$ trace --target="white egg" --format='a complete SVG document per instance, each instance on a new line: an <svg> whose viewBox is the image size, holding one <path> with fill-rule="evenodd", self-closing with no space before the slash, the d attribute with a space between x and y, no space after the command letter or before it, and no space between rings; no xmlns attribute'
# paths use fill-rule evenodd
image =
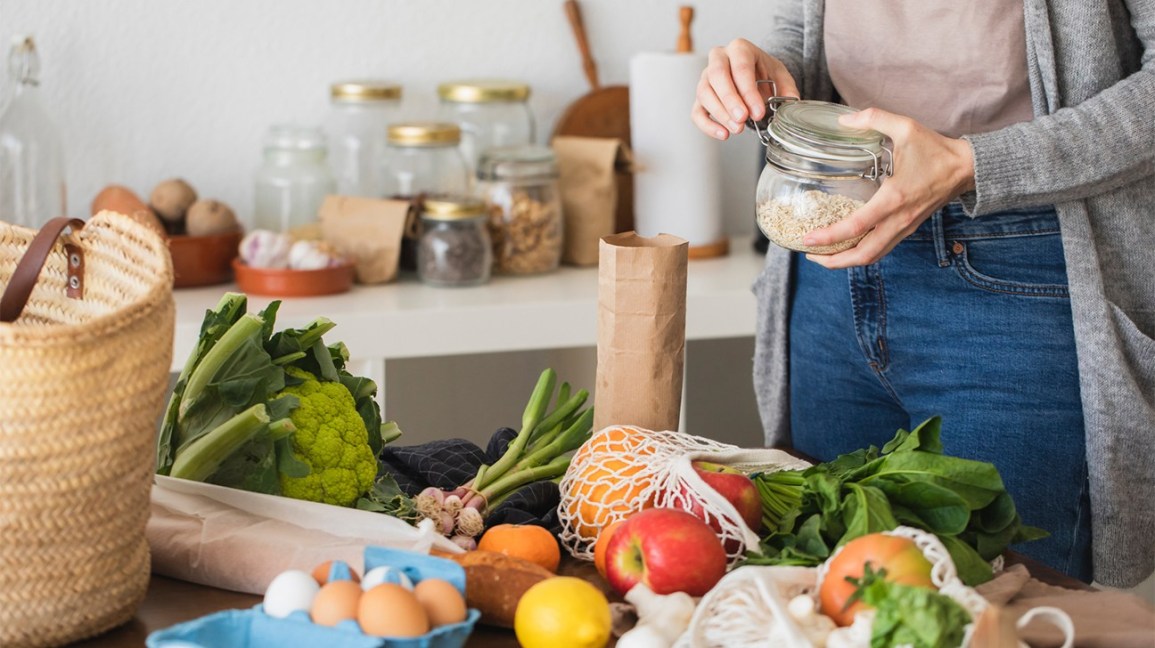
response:
<svg viewBox="0 0 1155 648"><path fill-rule="evenodd" d="M363 590L367 591L371 589L375 586L384 583L392 583L400 585L409 590L413 590L413 583L402 570L388 566L380 566L372 569L367 572L362 580L361 585Z"/></svg>
<svg viewBox="0 0 1155 648"><path fill-rule="evenodd" d="M309 611L320 587L316 580L309 574L303 571L295 570L290 570L281 573L273 579L266 591L263 603L264 612L272 617L283 618L298 610Z"/></svg>

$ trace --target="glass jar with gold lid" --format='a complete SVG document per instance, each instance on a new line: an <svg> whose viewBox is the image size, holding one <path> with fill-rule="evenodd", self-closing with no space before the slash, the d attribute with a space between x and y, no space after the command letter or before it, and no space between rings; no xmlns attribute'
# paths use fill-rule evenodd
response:
<svg viewBox="0 0 1155 648"><path fill-rule="evenodd" d="M337 192L342 195L374 197L384 197L384 178L381 167L386 140L386 130L389 124L398 120L402 93L401 85L383 80L350 80L330 84L330 113L326 127L329 144L329 160L337 185Z"/></svg>
<svg viewBox="0 0 1155 648"><path fill-rule="evenodd" d="M476 169L481 155L490 148L532 144L535 137L535 125L533 115L528 103L530 88L527 84L517 81L498 79L466 80L442 83L438 88L441 107L440 118L457 123L463 129L461 147L470 170Z"/></svg>
<svg viewBox="0 0 1155 648"><path fill-rule="evenodd" d="M461 139L461 130L456 124L447 122L402 122L390 125L387 129L386 147L382 162L385 184L385 195L392 198L409 199L430 195L467 194L472 186L470 174L459 146Z"/></svg>
<svg viewBox="0 0 1155 648"><path fill-rule="evenodd" d="M423 201L421 209L422 230L417 254L419 278L427 284L439 286L471 286L486 282L490 278L493 256L487 225L487 212L484 202L471 197L447 196Z"/></svg>

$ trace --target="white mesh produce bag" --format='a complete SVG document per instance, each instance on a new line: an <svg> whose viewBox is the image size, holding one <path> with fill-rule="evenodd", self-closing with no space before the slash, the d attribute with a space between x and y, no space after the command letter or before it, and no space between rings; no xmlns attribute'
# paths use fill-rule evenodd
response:
<svg viewBox="0 0 1155 648"><path fill-rule="evenodd" d="M731 566L743 556L747 546L757 547L758 537L743 521L733 505L705 483L691 465L693 461L701 460L733 467L745 472L803 468L810 465L782 451L771 449L747 449L675 431L653 431L631 426L610 426L598 431L577 451L560 483L561 501L558 512L562 525L561 542L573 556L590 560L600 530L644 508L664 507L695 511L717 529L726 547Z"/></svg>
<svg viewBox="0 0 1155 648"><path fill-rule="evenodd" d="M750 648L766 646L769 637L773 637L774 645L786 648L809 648L815 645L807 634L807 630L788 610L796 597L804 596L812 600L807 604L817 608L817 593L825 576L827 562L815 568L776 566L744 566L731 572L700 600L688 629L675 644L677 648ZM912 539L932 564L931 578L939 592L958 602L975 621L990 604L978 592L962 583L947 550L935 535L918 529L901 526L885 533ZM836 640L833 636L826 645L847 648L870 645L870 613L858 615L854 625ZM1019 622L1019 628L1039 614L1049 615L1066 636L1063 648L1070 648L1073 642L1073 630L1068 616L1060 610L1040 607L1029 611ZM963 646L969 646L974 622L966 627Z"/></svg>

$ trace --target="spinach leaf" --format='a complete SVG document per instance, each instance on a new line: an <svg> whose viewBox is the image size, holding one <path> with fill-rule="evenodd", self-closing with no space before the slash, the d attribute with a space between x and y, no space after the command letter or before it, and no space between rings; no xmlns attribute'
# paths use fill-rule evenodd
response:
<svg viewBox="0 0 1155 648"><path fill-rule="evenodd" d="M929 481L899 481L892 479L877 479L872 482L884 493L892 507L902 507L917 516L918 526L937 534L948 534L953 535L963 532L971 519L971 512L965 499L951 489Z"/></svg>
<svg viewBox="0 0 1155 648"><path fill-rule="evenodd" d="M931 589L894 583L885 580L881 577L871 578L868 574L858 592L862 600L875 609L875 617L872 625L871 648L885 648L908 645L917 648L954 648L961 645L965 632L965 627L971 620L968 612L952 599Z"/></svg>
<svg viewBox="0 0 1155 648"><path fill-rule="evenodd" d="M990 504L1005 488L995 466L988 463L916 451L893 453L884 457L877 473L861 480L867 484L882 477L899 481L925 481L953 490L965 500L970 510L979 510Z"/></svg>
<svg viewBox="0 0 1155 648"><path fill-rule="evenodd" d="M840 545L850 540L867 534L894 529L898 524L891 510L886 494L880 489L849 482L846 486L848 492L843 502L843 515L846 531L836 543Z"/></svg>
<svg viewBox="0 0 1155 648"><path fill-rule="evenodd" d="M990 580L993 576L993 571L989 563L971 546L958 537L950 536L939 536L940 540L948 551L955 566L958 577L965 584L972 587Z"/></svg>

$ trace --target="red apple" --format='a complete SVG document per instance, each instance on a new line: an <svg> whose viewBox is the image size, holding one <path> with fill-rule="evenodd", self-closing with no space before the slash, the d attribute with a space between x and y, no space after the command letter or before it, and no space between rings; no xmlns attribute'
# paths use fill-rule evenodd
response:
<svg viewBox="0 0 1155 648"><path fill-rule="evenodd" d="M726 572L727 557L720 540L715 531L700 519L682 510L666 508L651 508L631 515L615 530L606 549L606 578L610 585L622 596L638 583L645 583L654 593L667 594L680 591L695 596L704 596L722 577Z"/></svg>
<svg viewBox="0 0 1155 648"><path fill-rule="evenodd" d="M742 472L730 467L709 462L695 461L691 465L706 484L733 505L747 526L757 534L762 525L762 516L761 501L756 487L751 479ZM685 509L693 515L708 522L715 532L721 536L723 527L715 512L708 516L696 499L683 484L681 494ZM724 549L729 554L738 553L742 548L742 540L731 537L724 540Z"/></svg>

